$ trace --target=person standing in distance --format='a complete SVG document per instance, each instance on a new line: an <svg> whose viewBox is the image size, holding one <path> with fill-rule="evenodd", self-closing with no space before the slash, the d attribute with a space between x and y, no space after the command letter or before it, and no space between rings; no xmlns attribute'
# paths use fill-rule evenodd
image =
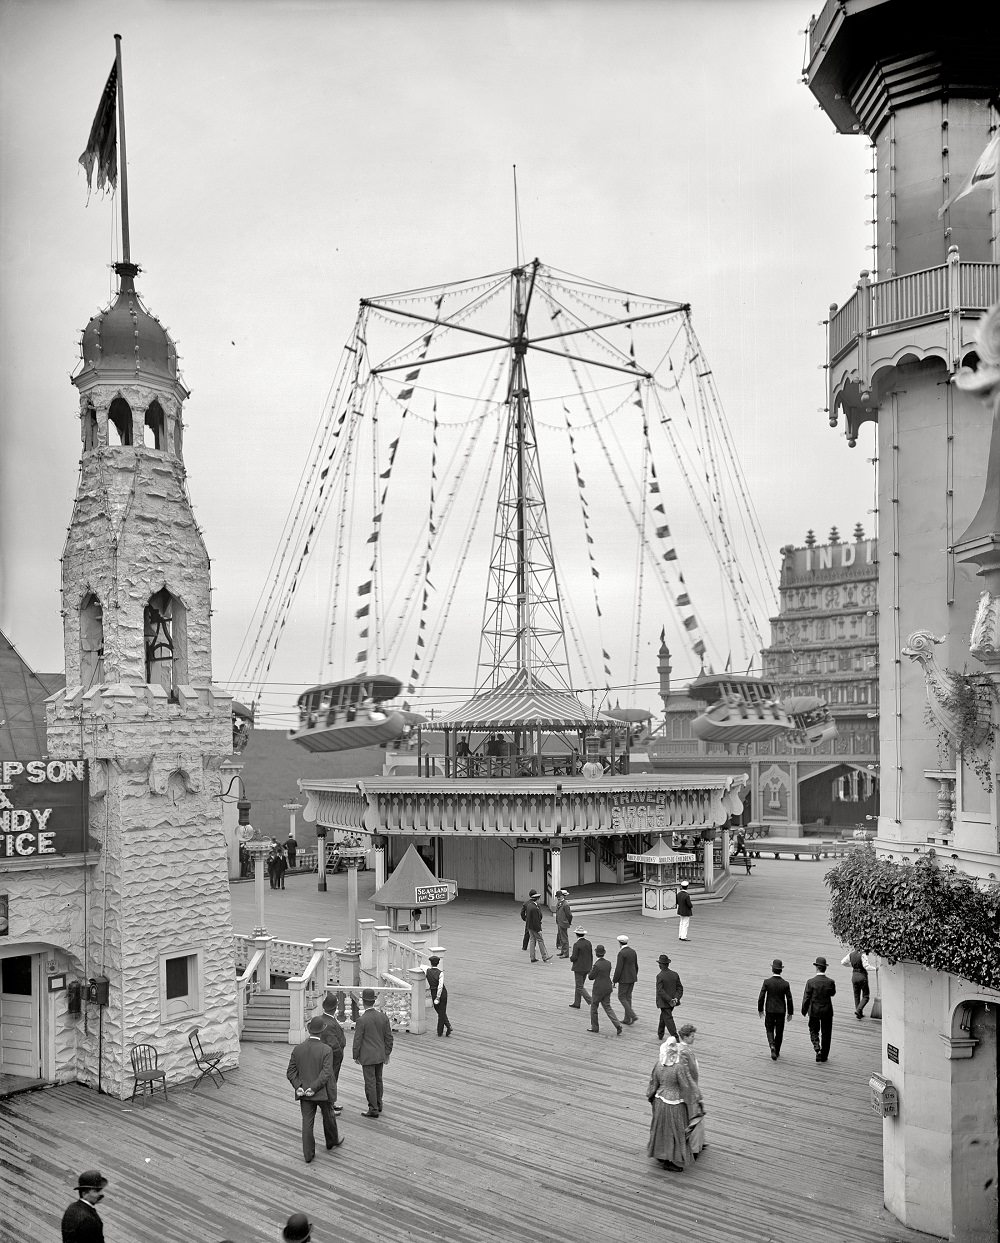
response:
<svg viewBox="0 0 1000 1243"><path fill-rule="evenodd" d="M758 998L758 1013L763 1020L772 1060L777 1060L779 1056L783 1037L786 1014L789 1022L793 1018L794 1008L790 985L782 976L783 965L781 960L776 958L772 963L772 975L763 981Z"/></svg>
<svg viewBox="0 0 1000 1243"><path fill-rule="evenodd" d="M393 1046L393 1036L389 1022L385 1014L375 1008L376 995L373 989L364 989L361 996L364 1009L355 1027L352 1050L354 1061L362 1066L368 1110L363 1112L362 1116L375 1119L379 1117L383 1107L383 1066L388 1063Z"/></svg>
<svg viewBox="0 0 1000 1243"><path fill-rule="evenodd" d="M540 950L543 963L549 963L551 956L546 948L542 932L542 914L538 902L540 896L537 890L531 889L524 908L527 934L529 938L529 958L532 963L537 962L536 948Z"/></svg>
<svg viewBox="0 0 1000 1243"><path fill-rule="evenodd" d="M864 1009L870 998L869 975L870 962L867 954L852 949L841 961L841 965L850 965L852 972L851 979L854 997L854 1010L857 1018L861 1020L864 1016Z"/></svg>
<svg viewBox="0 0 1000 1243"><path fill-rule="evenodd" d="M802 1016L808 1016L808 1027L817 1062L827 1062L832 1038L833 1011L832 998L836 992L836 983L826 975L827 960L821 955L813 962L819 973L807 981L805 988L801 1010Z"/></svg>
<svg viewBox="0 0 1000 1243"><path fill-rule="evenodd" d="M310 1019L307 1026L308 1038L292 1049L286 1075L295 1090L295 1096L300 1105L302 1117L302 1140L304 1160L308 1165L315 1157L314 1123L317 1107L322 1114L324 1134L327 1149L337 1148L345 1142L339 1137L336 1116L333 1109L336 1091L333 1076L333 1063L332 1050L321 1038L326 1020L318 1016Z"/></svg>
<svg viewBox="0 0 1000 1243"><path fill-rule="evenodd" d="M624 1010L623 1024L630 1025L636 1022L637 1016L632 1006L631 1000L638 974L638 961L636 951L628 945L629 937L623 934L616 937L620 947L617 956L612 983L618 985L618 998Z"/></svg>
<svg viewBox="0 0 1000 1243"><path fill-rule="evenodd" d="M598 1009L602 1006L616 1030L616 1035L621 1036L624 1027L617 1019L610 1005L610 997L612 993L611 964L605 957L605 946L597 945L594 950L596 958L588 977L594 983L591 1002L591 1026L588 1031L599 1035Z"/></svg>
<svg viewBox="0 0 1000 1243"><path fill-rule="evenodd" d="M589 1005L593 1001L585 986L588 975L593 965L593 948L591 943L587 938L586 929L578 928L575 932L575 939L570 956L571 969L574 973L575 985L574 1001L570 1003L570 1008L581 1008L581 999Z"/></svg>
<svg viewBox="0 0 1000 1243"><path fill-rule="evenodd" d="M663 1040L665 1030L676 1039L677 1031L673 1016L673 1010L680 1002L683 995L683 985L677 972L670 968L670 957L662 953L657 960L661 969L657 975L655 999L659 1014L657 1038Z"/></svg>
<svg viewBox="0 0 1000 1243"><path fill-rule="evenodd" d="M79 1175L75 1189L78 1195L78 1200L70 1204L65 1211L61 1220L62 1243L104 1243L103 1222L95 1207L104 1198L103 1191L109 1181L96 1170L87 1170Z"/></svg>
<svg viewBox="0 0 1000 1243"><path fill-rule="evenodd" d="M321 1040L332 1050L333 1079L330 1098L336 1103L338 1092L339 1076L342 1066L346 1044L346 1037L337 1016L338 1006L338 999L335 993L327 991L322 1004L322 1011L323 1029L320 1035ZM334 1102L333 1107L334 1113L338 1114L342 1113L342 1107Z"/></svg>
<svg viewBox="0 0 1000 1243"><path fill-rule="evenodd" d="M558 890L557 895L557 905L555 913L555 920L557 928L556 937L556 952L559 957L568 958L570 954L568 934L573 921L572 909L568 901L569 893L565 890Z"/></svg>
<svg viewBox="0 0 1000 1243"><path fill-rule="evenodd" d="M440 956L430 956L429 965L425 970L425 977L430 990L432 1005L437 1015L437 1033L439 1037L443 1034L449 1037L453 1031L447 1012L448 992L444 982L444 971L439 967L440 961Z"/></svg>
<svg viewBox="0 0 1000 1243"><path fill-rule="evenodd" d="M677 909L679 918L678 939L682 941L689 940L689 930L692 913L692 904L689 892L689 881L681 881L681 886L677 894Z"/></svg>

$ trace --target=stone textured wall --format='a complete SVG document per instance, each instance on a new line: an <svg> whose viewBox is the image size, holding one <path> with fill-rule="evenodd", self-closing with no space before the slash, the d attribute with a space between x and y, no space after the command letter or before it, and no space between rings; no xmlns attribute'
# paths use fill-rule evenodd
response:
<svg viewBox="0 0 1000 1243"><path fill-rule="evenodd" d="M186 1036L193 1026L202 1027L204 1044L224 1053L224 1066L238 1064L238 1043L234 953L218 765L231 749L231 698L211 687L182 694L180 704L171 704L159 688L133 683L98 688L88 694L60 692L48 705L48 735L51 754L79 754L82 737L84 754L91 760L90 834L101 855L92 880L88 928L90 975L108 975L111 1001L100 1017L93 1006L78 1026L78 1079L96 1087L99 1077L103 1091L124 1097L133 1089L129 1053L134 1043L154 1043L172 1083L191 1076L195 1069ZM197 1013L165 1021L161 1013L160 971L161 955L201 951L201 1002Z"/></svg>
<svg viewBox="0 0 1000 1243"><path fill-rule="evenodd" d="M131 682L144 680L143 610L150 596L165 587L184 604L187 614L187 683L203 684L211 680L210 597L209 558L187 498L182 461L170 455L141 447L116 446L84 454L70 529L63 554L64 649L68 687L81 684L79 608L86 593L94 592L103 606L105 682Z"/></svg>

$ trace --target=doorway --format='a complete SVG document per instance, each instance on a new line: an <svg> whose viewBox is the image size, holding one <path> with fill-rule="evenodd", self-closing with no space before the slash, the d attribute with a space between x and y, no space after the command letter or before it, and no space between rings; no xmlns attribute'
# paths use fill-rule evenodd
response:
<svg viewBox="0 0 1000 1243"><path fill-rule="evenodd" d="M0 958L0 1075L35 1080L41 1078L40 1004L40 955L10 955Z"/></svg>

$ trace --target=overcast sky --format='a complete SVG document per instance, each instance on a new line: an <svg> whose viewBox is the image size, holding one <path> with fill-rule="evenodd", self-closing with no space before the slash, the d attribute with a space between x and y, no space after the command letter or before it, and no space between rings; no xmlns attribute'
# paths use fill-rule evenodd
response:
<svg viewBox="0 0 1000 1243"><path fill-rule="evenodd" d="M73 374L81 329L113 292L110 265L118 255L112 200L88 195L78 160L113 59L115 31L123 35L132 254L142 268L139 293L177 340L187 387L185 450L190 490L213 562L215 675L226 681L262 587L361 297L502 270L515 262L510 167L517 165L525 254L611 285L692 304L693 323L711 363L775 564L780 545L862 522L871 535L872 478L867 437L852 451L824 417L824 319L831 301L843 302L870 261L865 141L837 135L799 79L810 6L797 0L493 0L235 1L133 0L127 3L0 2L0 344L0 625L33 668L63 668L58 564L75 488L80 447ZM288 625L275 675L288 687L316 680L318 600L305 599ZM654 654L661 620L651 608L643 639Z"/></svg>

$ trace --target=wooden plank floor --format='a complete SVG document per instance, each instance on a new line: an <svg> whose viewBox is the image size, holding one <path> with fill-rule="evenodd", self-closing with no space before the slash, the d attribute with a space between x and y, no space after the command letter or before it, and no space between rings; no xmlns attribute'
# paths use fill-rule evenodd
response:
<svg viewBox="0 0 1000 1243"><path fill-rule="evenodd" d="M379 1121L364 1120L360 1069L348 1060L341 1075L343 1149L319 1153L311 1166L302 1163L296 1107L285 1079L288 1047L244 1044L241 1065L223 1088L178 1086L167 1101L136 1108L77 1086L59 1087L0 1103L0 1240L58 1238L58 1223L79 1170L98 1166L111 1181L101 1208L109 1243L274 1243L289 1212L306 1211L315 1223L314 1240L450 1240L687 1238L709 1243L928 1241L898 1224L881 1204L881 1122L869 1111L867 1078L879 1065L880 1023L853 1018L848 970L832 968L840 993L830 1062L816 1065L801 1016L789 1024L781 1061L771 1062L756 1010L756 993L774 955L782 956L797 1003L818 952L837 964L844 952L826 926L825 865L763 860L726 903L696 906L690 943L678 945L675 925L632 916L595 916L590 937L614 947L617 933L629 932L640 959L636 1026L590 1036L586 1012L569 1010L573 980L564 960L529 966L516 903L484 895L464 895L442 915L453 1039L401 1035L386 1073L385 1112ZM667 950L687 989L679 1017L696 1023L710 1146L698 1164L677 1176L645 1157L649 1110L644 1093L657 1048L652 998L656 956ZM346 933L346 878L330 877L328 894L317 894L315 875L290 877L285 892L267 895L266 921L272 933L297 940L325 934L342 944ZM233 886L234 920L239 931L253 924L253 886ZM362 915L369 915L372 876L361 874Z"/></svg>

